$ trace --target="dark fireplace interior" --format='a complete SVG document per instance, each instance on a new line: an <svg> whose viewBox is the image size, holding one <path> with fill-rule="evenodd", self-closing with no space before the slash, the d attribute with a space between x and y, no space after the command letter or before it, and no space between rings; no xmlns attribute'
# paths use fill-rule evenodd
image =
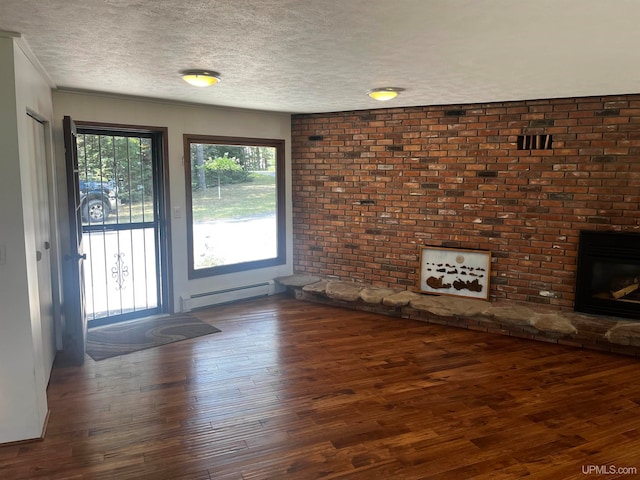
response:
<svg viewBox="0 0 640 480"><path fill-rule="evenodd" d="M575 310L580 312L620 317L632 319L640 319L640 233L628 232L610 232L580 231L576 285Z"/></svg>

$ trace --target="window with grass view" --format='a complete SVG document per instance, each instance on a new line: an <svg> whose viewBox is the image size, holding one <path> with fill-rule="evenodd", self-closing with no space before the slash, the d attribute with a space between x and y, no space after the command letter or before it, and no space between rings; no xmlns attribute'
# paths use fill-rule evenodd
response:
<svg viewBox="0 0 640 480"><path fill-rule="evenodd" d="M189 274L191 278L265 267L285 263L284 158L284 140L274 140L184 135L189 252Z"/></svg>

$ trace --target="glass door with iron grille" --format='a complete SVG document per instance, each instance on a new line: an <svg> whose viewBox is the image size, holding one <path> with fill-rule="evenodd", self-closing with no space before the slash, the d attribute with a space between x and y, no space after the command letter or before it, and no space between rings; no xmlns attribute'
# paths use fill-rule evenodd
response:
<svg viewBox="0 0 640 480"><path fill-rule="evenodd" d="M80 178L79 182L83 233L85 241L85 285L88 326L97 326L163 312L164 268L161 262L163 211L161 207L162 196L161 181L160 141L158 133L149 133L106 130L91 127L83 128L79 126L77 144Z"/></svg>

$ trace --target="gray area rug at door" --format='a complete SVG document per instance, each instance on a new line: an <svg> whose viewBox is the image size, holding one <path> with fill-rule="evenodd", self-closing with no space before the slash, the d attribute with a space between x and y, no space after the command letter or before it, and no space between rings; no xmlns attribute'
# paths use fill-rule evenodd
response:
<svg viewBox="0 0 640 480"><path fill-rule="evenodd" d="M100 327L90 329L87 334L87 354L96 361L187 339L220 332L220 330L188 314L158 316Z"/></svg>

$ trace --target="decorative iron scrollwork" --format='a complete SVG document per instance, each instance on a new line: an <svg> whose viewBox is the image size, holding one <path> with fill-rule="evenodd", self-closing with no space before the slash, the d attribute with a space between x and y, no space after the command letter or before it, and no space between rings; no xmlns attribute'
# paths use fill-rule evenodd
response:
<svg viewBox="0 0 640 480"><path fill-rule="evenodd" d="M113 255L116 259L115 264L111 269L112 278L114 278L117 285L116 289L121 290L125 289L124 282L125 284L125 279L129 274L129 270L123 259L125 255L124 253L118 253Z"/></svg>

